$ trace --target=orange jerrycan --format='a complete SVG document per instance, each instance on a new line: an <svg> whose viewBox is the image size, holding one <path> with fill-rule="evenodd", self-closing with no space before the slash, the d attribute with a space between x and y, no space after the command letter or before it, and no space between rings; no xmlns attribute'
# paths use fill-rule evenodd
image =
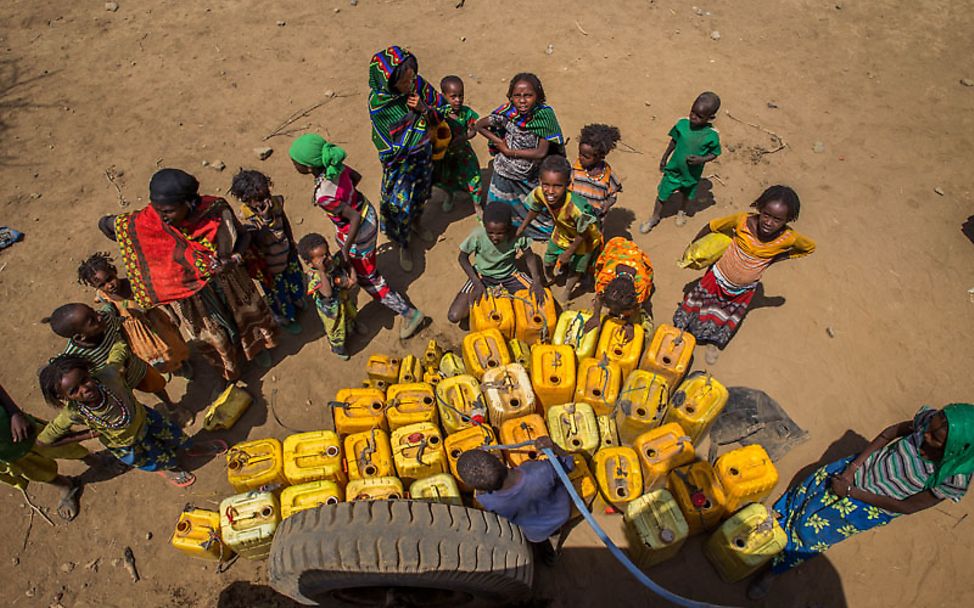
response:
<svg viewBox="0 0 974 608"><path fill-rule="evenodd" d="M616 416L620 431L620 439L625 443L631 444L636 437L660 425L667 412L669 401L669 388L664 378L654 373L643 370L635 370L628 376L617 403Z"/></svg>
<svg viewBox="0 0 974 608"><path fill-rule="evenodd" d="M478 332L489 329L496 329L507 339L513 338L515 330L515 316L512 301L509 297L502 296L498 290L488 288L482 297L470 307L469 321L471 332Z"/></svg>
<svg viewBox="0 0 974 608"><path fill-rule="evenodd" d="M530 374L531 362L531 349L525 341L517 339L511 339L508 342L512 362L519 364L525 368Z"/></svg>
<svg viewBox="0 0 974 608"><path fill-rule="evenodd" d="M676 500L688 523L690 536L715 528L726 513L723 494L712 467L707 461L697 461L690 464L675 468L667 475L667 488Z"/></svg>
<svg viewBox="0 0 974 608"><path fill-rule="evenodd" d="M468 334L464 337L462 347L464 362L467 373L480 379L487 370L494 369L511 363L510 355L506 341L497 329L488 329L483 331Z"/></svg>
<svg viewBox="0 0 974 608"><path fill-rule="evenodd" d="M398 377L398 383L403 384L422 382L423 374L423 370L421 362L418 358L413 355L407 355L402 360Z"/></svg>
<svg viewBox="0 0 974 608"><path fill-rule="evenodd" d="M485 372L481 385L481 389L484 395L490 421L495 427L499 427L505 420L536 412L536 401L530 378L525 368L516 362Z"/></svg>
<svg viewBox="0 0 974 608"><path fill-rule="evenodd" d="M622 371L623 376L627 376L638 365L643 349L645 331L641 324L633 324L632 339L626 339L625 322L609 316L603 324L596 352L596 358L606 357L610 361L617 363Z"/></svg>
<svg viewBox="0 0 974 608"><path fill-rule="evenodd" d="M664 422L678 422L693 442L697 444L726 405L729 395L728 390L708 373L696 372L689 375L672 396Z"/></svg>
<svg viewBox="0 0 974 608"><path fill-rule="evenodd" d="M641 495L643 483L638 456L632 448L623 446L599 450L595 455L592 463L601 494L606 502L620 509L624 509L626 504Z"/></svg>
<svg viewBox="0 0 974 608"><path fill-rule="evenodd" d="M406 425L426 422L436 425L438 420L435 395L433 387L426 383L419 382L392 385L387 392L387 404L386 415L391 432Z"/></svg>
<svg viewBox="0 0 974 608"><path fill-rule="evenodd" d="M689 535L689 527L673 496L666 489L659 489L644 495L629 503L626 510L624 522L630 550L637 564L644 568L650 567L672 558L677 554Z"/></svg>
<svg viewBox="0 0 974 608"><path fill-rule="evenodd" d="M370 429L372 430L352 434L346 437L344 446L349 480L355 480L366 478L391 476L395 473L389 435L381 429Z"/></svg>
<svg viewBox="0 0 974 608"><path fill-rule="evenodd" d="M383 381L387 387L398 382L401 363L401 358L387 355L378 354L370 356L367 361L366 368L367 375L370 379Z"/></svg>
<svg viewBox="0 0 974 608"><path fill-rule="evenodd" d="M244 390L232 382L206 409L203 419L203 428L208 431L223 430L230 429L249 407L252 402L252 397Z"/></svg>
<svg viewBox="0 0 974 608"><path fill-rule="evenodd" d="M725 582L734 583L742 580L757 572L776 555L785 549L787 542L787 535L778 522L769 508L761 504L754 503L748 505L736 513L721 525L707 541L704 546L704 553Z"/></svg>
<svg viewBox="0 0 974 608"><path fill-rule="evenodd" d="M532 363L531 372L532 384L536 395L544 410L556 405L564 404L572 401L576 380L576 361L574 352L570 346L564 345L556 345L540 344L532 347Z"/></svg>
<svg viewBox="0 0 974 608"><path fill-rule="evenodd" d="M548 436L548 432L545 426L544 421L537 413L507 420L500 426L500 440L502 444L515 444L527 441L532 441L543 436ZM538 460L546 458L535 446L530 445L505 451L509 463L515 467L529 460Z"/></svg>
<svg viewBox="0 0 974 608"><path fill-rule="evenodd" d="M187 506L186 510L181 513L170 542L174 548L192 557L208 560L225 561L233 556L233 551L223 543L220 528L220 514L214 511L198 509Z"/></svg>
<svg viewBox="0 0 974 608"><path fill-rule="evenodd" d="M549 432L553 442L569 453L579 453L591 457L599 448L600 438L597 420L592 407L586 403L576 402L549 408L546 414Z"/></svg>
<svg viewBox="0 0 974 608"><path fill-rule="evenodd" d="M746 504L761 502L770 495L778 481L778 473L767 452L761 445L753 444L736 449L724 454L717 459L714 465L717 478L724 492L724 507L728 513L733 513Z"/></svg>
<svg viewBox="0 0 974 608"><path fill-rule="evenodd" d="M589 403L597 415L606 415L611 413L619 396L622 382L622 375L621 370L617 364L603 357L602 359L590 358L582 359L578 365L576 386L574 396L575 401Z"/></svg>
<svg viewBox="0 0 974 608"><path fill-rule="evenodd" d="M621 445L617 425L614 417L607 415L597 417L597 421L600 437L599 449L610 447L615 447Z"/></svg>
<svg viewBox="0 0 974 608"><path fill-rule="evenodd" d="M283 485L287 483L284 473L283 451L281 442L274 438L267 438L238 443L229 449L226 455L227 475L230 484L236 492L245 492L267 486Z"/></svg>
<svg viewBox="0 0 974 608"><path fill-rule="evenodd" d="M690 333L667 324L660 324L656 330L640 365L641 369L654 372L664 377L671 388L676 387L683 378L689 369L696 341L695 337Z"/></svg>
<svg viewBox="0 0 974 608"><path fill-rule="evenodd" d="M462 506L462 499L457 482L451 474L442 473L412 482L409 488L409 494L412 499Z"/></svg>
<svg viewBox="0 0 974 608"><path fill-rule="evenodd" d="M633 447L639 455L643 472L644 491L650 491L658 485L665 484L667 474L674 468L693 462L695 458L695 450L689 438L677 423L669 423L646 432L638 436L633 443Z"/></svg>
<svg viewBox="0 0 974 608"><path fill-rule="evenodd" d="M389 476L362 479L350 481L346 489L346 500L351 501L400 500L404 497L403 483L396 477Z"/></svg>
<svg viewBox="0 0 974 608"><path fill-rule="evenodd" d="M334 402L329 403L332 410L335 429L341 436L366 431L373 428L388 429L388 425L385 414L386 405L384 391L374 388L351 388L338 391Z"/></svg>
<svg viewBox="0 0 974 608"><path fill-rule="evenodd" d="M405 483L446 472L448 465L441 435L439 429L436 425L428 423L419 423L403 427L393 432L391 440L396 470L400 479Z"/></svg>
<svg viewBox="0 0 974 608"><path fill-rule="evenodd" d="M441 358L439 366L439 373L444 378L448 378L460 375L466 374L465 366L461 357L452 352L445 352Z"/></svg>
<svg viewBox="0 0 974 608"><path fill-rule="evenodd" d="M320 480L286 487L281 493L280 499L282 519L286 519L295 513L325 505L333 505L343 501L344 495L343 488L333 481L327 480Z"/></svg>
<svg viewBox="0 0 974 608"><path fill-rule="evenodd" d="M598 342L599 328L597 327L587 332L584 331L584 326L592 316L592 312L585 310L579 311L565 310L558 318L552 343L569 345L575 350L577 357L581 359L594 356Z"/></svg>
<svg viewBox="0 0 974 608"><path fill-rule="evenodd" d="M459 482L460 486L466 491L473 490L464 484L457 470L457 461L464 452L489 445L497 445L496 436L489 425L484 424L470 427L447 436L444 440L444 445L451 473ZM491 452L503 460L497 451Z"/></svg>
<svg viewBox="0 0 974 608"><path fill-rule="evenodd" d="M556 325L556 319L555 301L549 289L545 288L545 302L540 305L528 289L521 290L515 293L513 302L515 317L515 337L532 346L539 342L546 343L550 341Z"/></svg>
<svg viewBox="0 0 974 608"><path fill-rule="evenodd" d="M283 441L284 467L284 475L290 484L300 484L320 480L329 480L337 482L343 486L347 481L343 466L341 440L336 432L325 430L294 434L289 436Z"/></svg>
<svg viewBox="0 0 974 608"><path fill-rule="evenodd" d="M445 432L451 434L474 425L479 418L479 422L486 422L486 410L483 404L483 398L480 391L480 385L475 377L467 375L460 375L444 379L437 385L436 393L440 419Z"/></svg>
<svg viewBox="0 0 974 608"><path fill-rule="evenodd" d="M221 535L225 544L242 557L253 560L265 559L269 553L273 536L281 520L279 503L273 492L261 491L252 491L224 499L220 505L220 521Z"/></svg>

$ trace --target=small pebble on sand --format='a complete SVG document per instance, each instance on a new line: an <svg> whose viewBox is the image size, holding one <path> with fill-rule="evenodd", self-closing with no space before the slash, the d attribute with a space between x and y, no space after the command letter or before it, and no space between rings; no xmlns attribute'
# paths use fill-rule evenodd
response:
<svg viewBox="0 0 974 608"><path fill-rule="evenodd" d="M217 171L222 171L226 168L226 164L221 160L218 160L211 163L211 167Z"/></svg>
<svg viewBox="0 0 974 608"><path fill-rule="evenodd" d="M106 11L113 12L117 12L119 9L119 4L115 2L105 2L104 7Z"/></svg>
<svg viewBox="0 0 974 608"><path fill-rule="evenodd" d="M814 153L821 153L825 152L826 148L825 143L818 141L813 144L812 149Z"/></svg>
<svg viewBox="0 0 974 608"><path fill-rule="evenodd" d="M710 33L710 38L715 41L720 39L721 35L719 31L715 30Z"/></svg>
<svg viewBox="0 0 974 608"><path fill-rule="evenodd" d="M275 22L278 27L282 27L286 26L286 21L282 20L279 20Z"/></svg>
<svg viewBox="0 0 974 608"><path fill-rule="evenodd" d="M269 147L258 147L254 148L254 152L261 161L265 160L273 154L273 148Z"/></svg>
<svg viewBox="0 0 974 608"><path fill-rule="evenodd" d="M944 190L940 187L935 187L934 190L934 192L940 196L944 196L945 194Z"/></svg>
<svg viewBox="0 0 974 608"><path fill-rule="evenodd" d="M963 86L970 87L974 87L974 79L966 78L964 78L960 80L960 82Z"/></svg>

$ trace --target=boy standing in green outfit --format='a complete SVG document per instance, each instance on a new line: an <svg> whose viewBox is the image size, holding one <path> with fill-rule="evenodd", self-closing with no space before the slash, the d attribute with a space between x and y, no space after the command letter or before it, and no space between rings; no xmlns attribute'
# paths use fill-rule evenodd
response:
<svg viewBox="0 0 974 608"><path fill-rule="evenodd" d="M720 99L715 93L707 91L699 95L693 103L689 117L678 120L669 133L671 140L661 159L659 167L663 175L658 187L658 194L651 218L640 226L640 232L644 234L649 232L660 222L663 204L678 190L682 195L675 225L681 227L687 223L685 209L687 201L695 199L704 165L719 156L721 152L719 133L712 125L720 106Z"/></svg>
<svg viewBox="0 0 974 608"><path fill-rule="evenodd" d="M479 161L469 141L478 134L474 126L480 116L475 111L464 104L464 84L461 78L454 75L443 77L440 84L442 94L450 103L452 110L445 119L452 132L452 139L441 159L434 158L433 184L444 191L447 197L442 204L443 211L449 213L454 207L454 195L458 192L466 192L471 198L478 217L482 215L482 187Z"/></svg>

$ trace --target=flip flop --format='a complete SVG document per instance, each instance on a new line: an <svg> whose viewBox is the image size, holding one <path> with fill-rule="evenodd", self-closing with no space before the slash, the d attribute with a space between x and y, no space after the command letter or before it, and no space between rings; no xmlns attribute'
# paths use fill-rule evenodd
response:
<svg viewBox="0 0 974 608"><path fill-rule="evenodd" d="M190 457L194 457L217 456L225 454L228 450L228 446L227 442L221 439L215 439L196 444L186 449L185 454Z"/></svg>
<svg viewBox="0 0 974 608"><path fill-rule="evenodd" d="M647 234L653 230L660 222L660 219L652 218L641 224L638 231L642 234Z"/></svg>
<svg viewBox="0 0 974 608"><path fill-rule="evenodd" d="M77 496L81 489L81 486L75 483L60 500L56 508L58 515L64 520L69 522L74 520L77 516L80 510L79 504Z"/></svg>
<svg viewBox="0 0 974 608"><path fill-rule="evenodd" d="M181 488L186 488L194 484L196 480L196 476L192 473L185 471L157 471L157 474L161 476L174 486ZM170 477L169 473L175 473L178 477Z"/></svg>

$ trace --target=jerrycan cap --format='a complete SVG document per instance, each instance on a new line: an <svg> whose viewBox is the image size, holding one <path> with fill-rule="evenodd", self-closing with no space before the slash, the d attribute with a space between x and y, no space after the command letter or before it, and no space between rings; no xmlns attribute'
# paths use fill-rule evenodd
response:
<svg viewBox="0 0 974 608"><path fill-rule="evenodd" d="M410 434L406 439L411 443L417 443L422 441L423 437L422 433L416 432Z"/></svg>
<svg viewBox="0 0 974 608"><path fill-rule="evenodd" d="M480 425L484 424L485 420L483 415L479 414L474 414L470 419L474 424Z"/></svg>
<svg viewBox="0 0 974 608"><path fill-rule="evenodd" d="M674 542L676 538L675 533L671 530L663 527L659 534L660 538L663 542L668 544Z"/></svg>
<svg viewBox="0 0 974 608"><path fill-rule="evenodd" d="M691 494L690 498L692 503L694 507L698 508L702 508L709 502L706 496L703 492L698 491Z"/></svg>

